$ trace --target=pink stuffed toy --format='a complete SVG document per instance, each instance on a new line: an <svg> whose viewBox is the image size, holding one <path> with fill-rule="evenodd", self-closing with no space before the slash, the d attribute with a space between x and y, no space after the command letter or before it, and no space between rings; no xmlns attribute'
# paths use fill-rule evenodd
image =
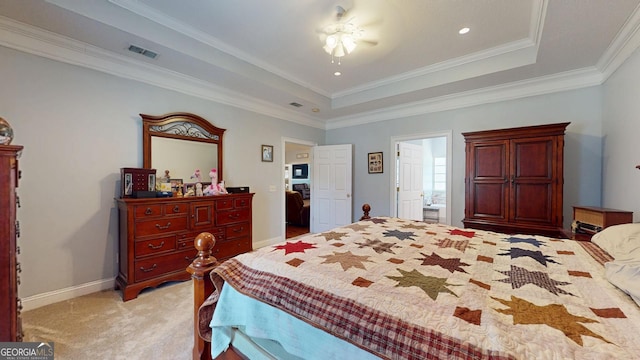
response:
<svg viewBox="0 0 640 360"><path fill-rule="evenodd" d="M210 171L209 175L211 178L211 184L204 189L204 194L207 195L228 194L224 186L224 182L222 182L218 183L217 170L215 168Z"/></svg>
<svg viewBox="0 0 640 360"><path fill-rule="evenodd" d="M194 179L194 177L197 181L195 182L202 182L201 175L201 173L199 169L196 169L193 175L191 175L190 179Z"/></svg>

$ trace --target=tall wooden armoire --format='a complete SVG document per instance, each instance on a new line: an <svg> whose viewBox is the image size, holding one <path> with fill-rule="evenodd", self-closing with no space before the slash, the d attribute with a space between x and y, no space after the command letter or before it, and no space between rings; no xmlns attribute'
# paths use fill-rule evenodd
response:
<svg viewBox="0 0 640 360"><path fill-rule="evenodd" d="M569 123L554 124L463 133L466 145L465 208L465 217L463 221L465 227L508 233L537 234L560 237L563 224L563 166L564 132Z"/></svg>

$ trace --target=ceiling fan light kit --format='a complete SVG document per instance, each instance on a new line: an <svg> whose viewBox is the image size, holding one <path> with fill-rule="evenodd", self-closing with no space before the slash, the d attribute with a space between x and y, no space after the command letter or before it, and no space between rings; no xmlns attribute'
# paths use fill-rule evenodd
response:
<svg viewBox="0 0 640 360"><path fill-rule="evenodd" d="M357 40L361 34L361 30L351 22L352 18L345 22L340 22L346 11L342 7L337 7L338 12L337 16L338 22L325 27L325 32L327 35L323 49L332 56L332 63L335 63L334 58L338 58L338 64L339 66L341 57L351 53L357 46Z"/></svg>

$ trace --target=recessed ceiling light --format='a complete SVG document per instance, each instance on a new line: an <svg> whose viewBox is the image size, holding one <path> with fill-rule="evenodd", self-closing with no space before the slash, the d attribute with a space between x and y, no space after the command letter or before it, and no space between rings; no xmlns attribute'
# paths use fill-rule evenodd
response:
<svg viewBox="0 0 640 360"><path fill-rule="evenodd" d="M342 75L341 72L337 71L333 73L335 74L333 75L337 76L341 76Z"/></svg>
<svg viewBox="0 0 640 360"><path fill-rule="evenodd" d="M470 28L466 27L464 27L459 30L459 34L462 35L467 34L470 30Z"/></svg>

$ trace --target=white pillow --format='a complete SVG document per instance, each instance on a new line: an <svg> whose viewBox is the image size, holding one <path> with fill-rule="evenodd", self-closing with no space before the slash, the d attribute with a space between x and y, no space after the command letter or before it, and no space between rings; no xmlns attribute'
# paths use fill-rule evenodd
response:
<svg viewBox="0 0 640 360"><path fill-rule="evenodd" d="M637 280L640 279L640 260L614 260L616 261L609 262L605 264L605 275L608 281L626 293L630 295L635 302L640 306L640 281Z"/></svg>
<svg viewBox="0 0 640 360"><path fill-rule="evenodd" d="M593 235L591 241L610 254L615 260L626 259L635 259L640 260L640 223L629 223L627 224L623 224L611 226L604 229L600 232Z"/></svg>

